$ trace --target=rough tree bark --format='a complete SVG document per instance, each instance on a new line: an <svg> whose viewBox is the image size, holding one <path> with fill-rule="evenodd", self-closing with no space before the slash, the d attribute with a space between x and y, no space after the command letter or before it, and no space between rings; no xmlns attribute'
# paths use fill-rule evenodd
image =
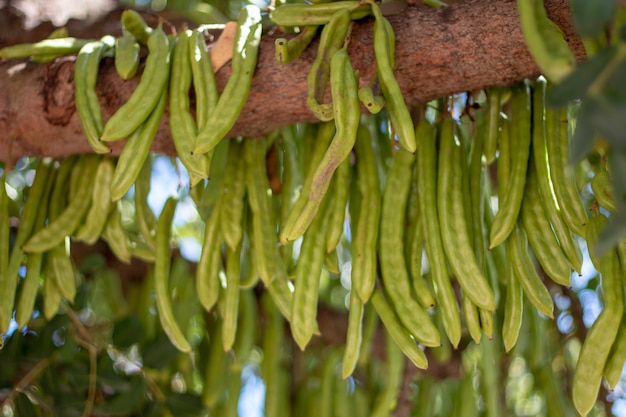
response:
<svg viewBox="0 0 626 417"><path fill-rule="evenodd" d="M525 47L514 0L468 0L437 10L414 4L388 18L397 32L396 67L395 73L408 104L413 106L441 96L493 86L505 86L540 73ZM0 160L13 161L22 156L61 156L89 151L74 104L73 73L73 56L45 64L34 64L21 61L0 61ZM264 33L258 65L249 99L237 123L228 136L262 136L278 127L299 122L316 121L306 105L306 77L316 50L315 43L294 63L282 67L274 59L274 41L281 33ZM112 59L106 59L101 66L97 89L106 120L129 97L140 77L125 82L116 75ZM350 38L349 53L355 69L359 70L362 84L368 82L375 69L372 47L372 18L355 22ZM584 49L573 28L567 0L546 0L549 15L563 30L572 49L579 60L584 57ZM108 15L104 20L83 28L74 35L95 38L106 32L115 34L120 31L118 11ZM166 113L153 146L154 151L174 155ZM231 66L227 65L217 72L219 88L223 87L230 73ZM113 148L115 153L119 153L122 143L116 143Z"/></svg>

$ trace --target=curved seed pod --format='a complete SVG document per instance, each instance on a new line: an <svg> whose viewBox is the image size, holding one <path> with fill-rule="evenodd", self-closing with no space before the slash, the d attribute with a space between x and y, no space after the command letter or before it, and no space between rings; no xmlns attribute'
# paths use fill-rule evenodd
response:
<svg viewBox="0 0 626 417"><path fill-rule="evenodd" d="M383 198L381 218L379 233L379 257L382 275L382 282L391 304L405 328L418 340L426 346L437 346L441 344L439 334L436 327L422 307L412 295L411 286L404 256L403 240L404 216L408 194L412 177L412 166L415 160L415 155L401 149L396 154L387 176Z"/></svg>
<svg viewBox="0 0 626 417"><path fill-rule="evenodd" d="M394 64L392 56L390 56L390 42L392 45L393 28L389 25L387 20L382 14L377 4L371 3L372 10L376 20L374 26L374 47L378 77L385 100L393 128L398 137L400 143L403 148L410 152L415 152L416 148L415 133L413 122L403 97L402 93L393 73Z"/></svg>
<svg viewBox="0 0 626 417"><path fill-rule="evenodd" d="M330 21L323 28L316 58L311 66L307 79L308 92L307 101L308 106L318 119L322 121L328 121L333 119L333 104L322 104L328 82L331 77L331 62L334 55L338 51L343 47L345 38L348 33L350 22L350 13L345 9L341 9L333 15Z"/></svg>
<svg viewBox="0 0 626 417"><path fill-rule="evenodd" d="M350 0L327 2L312 5L304 4L284 4L274 10L270 14L270 18L276 25L283 26L299 26L324 25L328 24L334 15L338 12L343 10L350 11L350 20L357 20L362 18L371 14L371 10L369 5L365 5L358 1Z"/></svg>
<svg viewBox="0 0 626 417"><path fill-rule="evenodd" d="M25 44L19 44L5 47L0 50L0 59L15 59L42 56L61 56L74 54L87 44L93 41L88 39L78 39L71 37L45 39L37 43Z"/></svg>
<svg viewBox="0 0 626 417"><path fill-rule="evenodd" d="M389 305L380 291L381 290L375 289L371 297L371 301L373 306L384 325L388 333L402 351L413 363L417 367L423 369L427 369L428 362L425 354L408 334L403 326L398 320L390 305Z"/></svg>
<svg viewBox="0 0 626 417"><path fill-rule="evenodd" d="M156 106L169 79L170 48L167 35L159 27L150 34L148 41L149 54L139 83L129 98L105 124L100 140L105 141L112 141L124 138L131 134L145 121Z"/></svg>
<svg viewBox="0 0 626 417"><path fill-rule="evenodd" d="M286 232L288 241L293 241L303 234L313 220L327 191L334 173L337 168L349 155L356 141L356 137L359 124L360 110L357 94L357 81L345 47L334 54L331 63L331 89L333 96L333 111L335 115L336 132L331 143L313 174L311 186L308 196L308 200L297 218L291 230Z"/></svg>
<svg viewBox="0 0 626 417"><path fill-rule="evenodd" d="M459 308L449 275L442 239L437 203L437 156L435 131L424 117L416 129L417 151L417 187L420 212L424 219L423 223L425 239L425 249L431 270L435 295L442 310L442 317L445 331L450 341L455 348L461 339L461 322Z"/></svg>
<svg viewBox="0 0 626 417"><path fill-rule="evenodd" d="M594 405L596 401L607 359L620 327L620 320L615 320L616 317L622 317L624 312L623 283L620 274L619 263L614 251L610 251L593 262L595 266L602 275L602 287L605 303L604 308L587 333L586 337L580 352L572 383L572 395L575 407L582 416L586 416ZM597 243L599 233L606 224L607 220L604 215L598 214L591 218L587 227L587 239L591 247Z"/></svg>
<svg viewBox="0 0 626 417"><path fill-rule="evenodd" d="M378 238L381 204L381 199L377 167L371 136L367 128L359 125L356 144L357 162L357 180L359 193L361 197L361 202L356 225L352 222L353 231L352 248L352 266L351 277L353 288L357 293L364 304L368 301L374 288L377 274L377 262L376 249ZM353 204L352 197L349 205Z"/></svg>
<svg viewBox="0 0 626 417"><path fill-rule="evenodd" d="M172 55L172 62L171 79L169 91L170 99L169 103L170 119L170 127L177 154L183 164L189 172L192 180L192 187L198 179L208 178L212 153L205 155L192 155L194 143L197 132L197 126L190 112L189 97L189 90L192 80L192 74L189 55L189 38L191 31L184 30L180 33Z"/></svg>
<svg viewBox="0 0 626 417"><path fill-rule="evenodd" d="M121 17L121 21L123 28L127 30L131 34L142 44L147 45L151 32L152 34L153 29L149 27L145 21L138 12L128 9L123 11Z"/></svg>
<svg viewBox="0 0 626 417"><path fill-rule="evenodd" d="M518 217L524 192L531 140L530 111L530 102L527 86L522 86L513 91L511 107L513 115L511 127L510 166L506 188L499 201L499 207L490 231L490 249L504 242L513 229Z"/></svg>
<svg viewBox="0 0 626 417"><path fill-rule="evenodd" d="M437 203L442 240L446 256L464 292L476 306L491 311L495 310L495 298L486 278L477 263L468 234L468 229L463 202L461 156L460 146L455 142L454 121L448 119L443 122L439 155Z"/></svg>
<svg viewBox="0 0 626 417"><path fill-rule="evenodd" d="M359 88L358 93L358 97L361 102L371 114L376 114L380 112L385 105L385 101L383 97L375 95L371 86L367 86Z"/></svg>
<svg viewBox="0 0 626 417"><path fill-rule="evenodd" d="M99 153L109 153L111 149L99 140L103 130L103 118L98 97L95 90L100 62L105 53L114 47L115 39L110 36L105 36L99 41L90 42L84 45L79 51L76 59L74 80L75 86L75 103L77 112L87 139L94 152Z"/></svg>
<svg viewBox="0 0 626 417"><path fill-rule="evenodd" d="M199 132L195 140L195 144L192 151L193 154L202 154L210 151L222 140L234 125L240 112L244 105L249 93L252 80L257 61L262 28L260 10L257 6L247 5L240 12L232 62L233 71L214 109L209 116L205 128Z"/></svg>
<svg viewBox="0 0 626 417"><path fill-rule="evenodd" d="M348 328L346 338L346 342L343 355L342 366L342 377L345 379L352 374L357 365L361 348L362 340L363 320L364 306L358 294L353 287L350 293L350 306L348 320Z"/></svg>
<svg viewBox="0 0 626 417"><path fill-rule="evenodd" d="M301 28L301 32L296 36L288 40L284 38L278 38L275 42L276 60L281 64L287 64L292 62L298 58L315 37L319 26L305 26Z"/></svg>
<svg viewBox="0 0 626 417"><path fill-rule="evenodd" d="M139 64L139 54L140 48L134 36L126 32L123 36L116 39L115 48L115 67L119 76L124 79L130 79L136 74Z"/></svg>
<svg viewBox="0 0 626 417"><path fill-rule="evenodd" d="M187 352L191 351L191 346L185 337L175 319L172 308L168 284L169 280L171 252L170 251L170 233L172 221L177 203L176 198L170 197L166 202L158 221L156 240L156 257L154 269L155 295L158 314L163 329L168 336L173 345L182 352Z"/></svg>
<svg viewBox="0 0 626 417"><path fill-rule="evenodd" d="M68 205L59 216L42 229L28 239L23 248L25 252L44 252L53 248L65 240L65 237L71 235L81 223L83 219L90 207L92 200L91 188L94 181L98 166L98 157L94 155L87 155L83 157L85 161L82 175L79 179L77 188L84 197L72 199Z"/></svg>
<svg viewBox="0 0 626 417"><path fill-rule="evenodd" d="M131 253L130 241L128 236L122 225L122 221L120 209L114 206L110 212L104 229L102 235L103 240L105 240L111 250L119 260L125 263L130 263L132 254Z"/></svg>
<svg viewBox="0 0 626 417"><path fill-rule="evenodd" d="M191 36L190 49L190 58L193 82L196 99L196 119L199 132L205 129L209 115L214 109L218 100L218 93L215 76L212 66L210 56L206 49L205 39L202 31L193 31Z"/></svg>
<svg viewBox="0 0 626 417"><path fill-rule="evenodd" d="M110 192L112 201L116 201L122 198L136 181L140 174L141 170L148 158L151 146L157 131L164 112L168 90L164 90L155 108L146 121L134 132L129 136L120 155L110 183Z"/></svg>
<svg viewBox="0 0 626 417"><path fill-rule="evenodd" d="M111 199L110 186L115 167L113 160L110 158L103 158L98 165L92 190L92 203L82 225L75 231L75 238L88 244L92 245L97 241L105 226L109 211L112 207Z"/></svg>

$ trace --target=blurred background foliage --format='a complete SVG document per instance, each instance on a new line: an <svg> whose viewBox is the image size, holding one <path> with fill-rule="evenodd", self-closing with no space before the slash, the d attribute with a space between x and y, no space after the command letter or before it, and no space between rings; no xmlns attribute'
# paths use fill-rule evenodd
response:
<svg viewBox="0 0 626 417"><path fill-rule="evenodd" d="M212 180L196 192L188 193L188 178L181 165L172 158L154 155L150 207L158 215L168 194L183 191L174 222L174 234L179 252L174 255L170 283L176 317L194 348L193 354L182 354L173 347L157 322L150 266L135 259L129 267L119 264L104 244L76 251L74 259L80 285L74 305L62 304L58 315L48 322L42 316L42 298L38 298L35 314L28 326L5 336L0 354L0 412L3 417L22 416L233 416L252 417L268 415L270 408L282 416L354 416L345 410L356 410L358 416L368 415L394 386L401 385L397 408L404 415L438 417L457 416L574 416L568 387L584 335L603 307L598 278L586 255L582 276L572 275L572 288L550 287L558 312L553 322L526 305L520 338L512 353L505 355L498 333L476 345L466 333L457 352L449 344L430 351L432 371L422 373L402 362L396 381L390 381L393 353L372 311L366 311L364 345L357 373L345 380L340 379L340 355L343 339L317 340L302 353L291 340L287 327L270 303L255 289L243 290L239 328L249 336L230 353L221 350L219 315L204 313L195 294L193 273L200 251L204 218L211 212L220 184L219 172L228 145L225 140L215 154ZM221 23L235 19L245 2L230 0L121 1L119 6L177 13L195 23ZM337 270L325 269L321 280L320 303L331 315L345 316L348 290L345 277L349 259L339 249ZM7 176L12 216L17 217L34 174L34 160L26 158ZM612 393L603 388L600 399L590 416L626 415L625 375ZM137 232L132 191L120 204L124 228L131 234ZM577 176L588 206L593 198L588 184L594 169L593 159L579 166ZM616 126L623 142L623 113L594 114L593 123L599 126ZM574 74L565 99L581 99L587 94ZM623 109L623 82L619 89L607 88L605 93L615 99L613 108ZM391 155L380 154L380 170L384 173L388 168ZM335 414L322 414L330 401ZM350 230L341 244L349 246ZM268 366L269 357L277 361Z"/></svg>

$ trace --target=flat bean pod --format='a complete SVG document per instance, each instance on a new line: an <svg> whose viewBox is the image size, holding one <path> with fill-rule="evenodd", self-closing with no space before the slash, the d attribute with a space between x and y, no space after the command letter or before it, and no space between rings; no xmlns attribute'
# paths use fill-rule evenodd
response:
<svg viewBox="0 0 626 417"><path fill-rule="evenodd" d="M208 179L211 159L211 154L203 155L193 155L192 151L197 133L197 126L190 111L189 92L192 80L189 52L189 39L190 31L184 31L179 34L172 56L171 78L169 91L170 99L169 103L170 119L170 128L177 154L183 164L192 176Z"/></svg>
<svg viewBox="0 0 626 417"><path fill-rule="evenodd" d="M249 94L252 80L257 61L262 28L260 10L257 6L247 5L240 12L232 60L232 67L233 71L214 109L209 116L205 128L201 130L195 140L195 144L192 151L193 154L202 154L210 151L222 140L234 125Z"/></svg>
<svg viewBox="0 0 626 417"><path fill-rule="evenodd" d="M358 83L348 57L345 47L334 54L331 63L331 89L333 97L333 112L335 116L336 131L332 141L319 164L313 174L311 185L308 195L308 200L299 215L292 228L287 234L287 240L292 241L300 237L312 222L327 191L334 173L337 168L349 155L355 143L360 119L360 108L357 95Z"/></svg>
<svg viewBox="0 0 626 417"><path fill-rule="evenodd" d="M309 160L307 165L305 162L305 168L307 168L304 173L305 177L304 182L300 191L298 198L293 205L286 220L281 226L279 238L281 243L285 245L290 241L289 236L302 211L308 202L308 198L313 182L313 172L320 164L330 144L334 137L335 128L333 122L321 123L315 136L314 146L312 151L308 152L305 149L305 155Z"/></svg>
<svg viewBox="0 0 626 417"><path fill-rule="evenodd" d="M336 171L333 181L333 187L331 203L330 216L326 238L326 252L330 253L335 250L343 234L345 218L346 208L348 201L348 187L350 179L350 161L346 158L339 166Z"/></svg>
<svg viewBox="0 0 626 417"><path fill-rule="evenodd" d="M304 236L296 270L296 277L294 283L294 294L292 306L291 324L292 336L302 351L303 351L316 330L316 322L320 275L322 271L323 258L326 252L326 233L328 222L328 203L325 199L319 216L317 216Z"/></svg>
<svg viewBox="0 0 626 417"><path fill-rule="evenodd" d="M163 329L174 346L182 352L187 352L191 351L191 346L179 326L174 316L170 297L169 284L170 262L171 257L170 246L170 233L172 221L178 200L169 196L164 206L158 221L156 239L156 257L154 269L155 295L158 314Z"/></svg>
<svg viewBox="0 0 626 417"><path fill-rule="evenodd" d="M69 55L77 53L82 47L93 41L88 39L79 39L71 37L45 39L36 43L11 45L0 49L0 59L15 59L50 55L59 56Z"/></svg>
<svg viewBox="0 0 626 417"><path fill-rule="evenodd" d="M572 169L568 164L569 152L569 147L568 143L569 139L567 110L553 110L546 112L546 146L548 159L550 166L550 176L556 197L563 219L573 232L583 237L586 234L585 229L587 222L587 216L576 187Z"/></svg>
<svg viewBox="0 0 626 417"><path fill-rule="evenodd" d="M551 279L557 283L567 286L570 280L570 266L567 258L563 252L548 220L542 204L537 185L536 172L533 161L531 161L521 209L521 224L526 232L531 246L542 268Z"/></svg>
<svg viewBox="0 0 626 417"><path fill-rule="evenodd" d="M153 29L149 27L145 21L138 12L130 9L127 9L122 12L121 21L123 28L127 30L131 34L142 44L147 45L151 32L152 34Z"/></svg>
<svg viewBox="0 0 626 417"><path fill-rule="evenodd" d="M197 293L201 303L206 311L210 311L218 301L220 288L219 273L221 265L221 247L223 239L219 225L220 223L220 208L221 202L218 198L218 201L214 207L210 217L206 221L201 255L198 264L196 271L196 285Z"/></svg>
<svg viewBox="0 0 626 417"><path fill-rule="evenodd" d="M76 279L73 266L66 248L66 243L64 242L56 246L46 253L46 262L51 264L56 285L63 297L70 302L73 303L76 292Z"/></svg>
<svg viewBox="0 0 626 417"><path fill-rule="evenodd" d="M512 120L511 143L511 165L505 192L499 201L499 206L490 233L490 249L502 243L513 230L520 210L526 178L531 139L530 112L530 102L527 86L514 89L511 104L513 116Z"/></svg>
<svg viewBox="0 0 626 417"><path fill-rule="evenodd" d="M502 338L506 352L510 352L517 342L522 322L523 312L523 295L522 288L513 270L512 266L510 266L506 284L506 301L504 305L504 315L502 329Z"/></svg>
<svg viewBox="0 0 626 417"><path fill-rule="evenodd" d="M237 331L239 304L240 261L241 252L240 248L234 249L227 248L226 253L226 287L224 291L223 322L222 331L222 342L224 351L229 351L233 345Z"/></svg>
<svg viewBox="0 0 626 417"><path fill-rule="evenodd" d="M245 159L243 153L243 143L233 139L229 145L227 161L225 169L221 194L223 199L223 203L221 207L222 213L221 229L225 240L229 247L234 250L240 243L243 237L243 230L245 206L246 180L246 168Z"/></svg>
<svg viewBox="0 0 626 417"><path fill-rule="evenodd" d="M128 99L105 124L100 140L105 141L119 140L130 135L145 121L156 106L169 79L170 48L167 34L159 27L150 34L147 45L148 45L149 53L141 79L135 90Z"/></svg>
<svg viewBox="0 0 626 417"><path fill-rule="evenodd" d="M345 10L349 11L351 20L357 20L371 14L370 7L362 4L358 1L350 0L345 0L311 5L299 4L284 4L274 10L270 14L270 18L276 25L283 26L297 26L326 25L338 11Z"/></svg>
<svg viewBox="0 0 626 417"><path fill-rule="evenodd" d="M298 35L288 40L284 38L279 38L275 40L276 60L281 64L287 64L292 62L298 58L315 37L319 26L304 26Z"/></svg>
<svg viewBox="0 0 626 417"><path fill-rule="evenodd" d="M364 304L368 301L375 286L377 265L376 247L378 239L378 225L380 220L381 202L378 174L371 137L367 127L359 126L357 136L356 146L357 160L357 175L358 189L362 200L355 229L353 230L352 251L352 267L351 276L353 288L357 293Z"/></svg>
<svg viewBox="0 0 626 417"><path fill-rule="evenodd" d="M397 151L393 162L387 176L383 198L380 226L379 257L382 276L382 282L389 299L401 322L414 337L426 346L439 346L441 342L437 329L426 312L412 295L411 286L405 261L403 243L404 216L409 189L412 176L412 166L415 160L414 155L401 149Z"/></svg>
<svg viewBox="0 0 626 417"><path fill-rule="evenodd" d="M449 339L453 346L457 347L461 336L461 322L459 309L448 271L439 224L439 214L437 208L437 161L436 140L433 128L424 117L416 129L417 151L417 159L416 163L417 171L417 188L419 208L420 212L423 217L423 224L425 240L425 250L429 262L435 295L442 311L444 328Z"/></svg>
<svg viewBox="0 0 626 417"><path fill-rule="evenodd" d="M126 79L130 79L136 74L139 64L139 53L140 47L134 36L128 33L116 39L115 46L115 65L116 71L121 78Z"/></svg>
<svg viewBox="0 0 626 417"><path fill-rule="evenodd" d="M95 153L110 153L109 147L102 143L100 137L103 131L103 119L102 112L97 94L95 90L100 63L105 53L114 47L115 39L110 36L105 36L101 40L87 43L79 51L76 59L74 79L75 87L75 106L88 142Z"/></svg>
<svg viewBox="0 0 626 417"><path fill-rule="evenodd" d="M462 288L470 299L476 306L489 310L495 310L495 298L487 280L478 265L472 249L472 244L469 239L463 204L460 152L459 146L455 144L454 125L452 120L448 120L442 125L437 186L437 203L443 246L448 260Z"/></svg>
<svg viewBox="0 0 626 417"><path fill-rule="evenodd" d="M536 271L528 253L526 237L520 228L517 225L514 230L515 235L512 235L507 241L507 253L510 257L510 261L514 268L515 274L530 302L542 313L549 317L553 317L553 313L554 305L550 293L541 280Z"/></svg>
<svg viewBox="0 0 626 417"><path fill-rule="evenodd" d="M322 121L328 121L333 119L333 104L322 104L328 82L332 75L331 63L333 56L343 47L345 38L348 32L350 24L350 15L347 9L339 9L332 17L328 23L323 28L316 57L307 76L307 85L308 89L307 102L308 106L318 119Z"/></svg>
<svg viewBox="0 0 626 417"><path fill-rule="evenodd" d="M193 31L191 36L190 49L190 58L193 82L196 99L196 120L199 131L202 131L206 126L209 115L214 109L218 100L218 93L215 76L212 66L210 56L206 49L205 39L202 31Z"/></svg>
<svg viewBox="0 0 626 417"><path fill-rule="evenodd" d="M380 290L375 289L371 297L371 301L374 308L378 314L388 332L391 337L406 356L412 361L414 365L421 369L426 369L428 366L428 362L424 353L415 342L408 334L385 299Z"/></svg>
<svg viewBox="0 0 626 417"><path fill-rule="evenodd" d="M575 407L582 416L586 416L592 408L596 401L606 363L620 327L620 320L615 320L616 317L622 317L624 313L623 284L620 273L619 263L614 251L609 251L606 255L599 259L595 265L602 275L602 287L605 298L604 308L596 320L588 331L579 355L572 383L572 395ZM592 247L597 241L597 237L606 222L606 217L600 214L589 219L587 240Z"/></svg>
<svg viewBox="0 0 626 417"><path fill-rule="evenodd" d="M164 89L156 106L146 121L134 132L129 136L121 152L110 183L110 192L112 201L116 201L122 198L136 181L148 157L151 145L159 127L164 111L167 100L167 91Z"/></svg>
<svg viewBox="0 0 626 417"><path fill-rule="evenodd" d="M115 168L113 160L109 158L102 158L98 165L92 190L92 203L86 215L83 223L76 231L74 237L92 246L99 238L105 226L109 211L112 208L110 186Z"/></svg>
<svg viewBox="0 0 626 417"><path fill-rule="evenodd" d="M79 190L83 190L83 198L74 198L60 215L45 228L33 235L26 243L23 248L25 252L44 252L51 249L64 241L65 237L71 235L81 223L91 204L92 200L90 190L98 168L97 157L92 155L84 156L85 160L84 169L77 187Z"/></svg>
<svg viewBox="0 0 626 417"><path fill-rule="evenodd" d="M350 294L350 306L348 318L348 326L342 364L342 376L344 379L352 374L358 362L362 341L363 320L364 306L356 290L352 287Z"/></svg>
<svg viewBox="0 0 626 417"><path fill-rule="evenodd" d="M131 253L130 241L128 236L122 225L122 218L120 209L114 206L110 212L103 230L102 237L107 243L112 251L119 260L125 263L130 263L132 254Z"/></svg>
<svg viewBox="0 0 626 417"><path fill-rule="evenodd" d="M385 23L386 18L382 14L377 4L371 3L372 11L376 19L374 26L374 48L378 77L389 114L393 128L398 136L401 146L409 152L415 152L416 148L415 131L413 123L398 83L393 73L393 63L389 55L389 46L391 34L393 33L391 26Z"/></svg>

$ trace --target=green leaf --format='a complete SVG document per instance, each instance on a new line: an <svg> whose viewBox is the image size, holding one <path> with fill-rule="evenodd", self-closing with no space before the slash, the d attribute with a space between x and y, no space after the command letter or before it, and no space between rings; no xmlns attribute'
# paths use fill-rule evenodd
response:
<svg viewBox="0 0 626 417"><path fill-rule="evenodd" d="M595 139L597 133L592 121L594 117L595 108L592 103L584 101L581 106L578 113L576 127L570 145L570 159L572 163L577 163L585 157L590 152L593 147Z"/></svg>
<svg viewBox="0 0 626 417"><path fill-rule="evenodd" d="M200 416L204 408L201 397L197 395L186 393L171 393L166 400L166 404L173 415L177 417L195 417Z"/></svg>
<svg viewBox="0 0 626 417"><path fill-rule="evenodd" d="M174 347L165 333L160 332L155 339L148 343L143 350L143 362L144 366L155 369L162 369L169 365L174 359L178 353L178 350Z"/></svg>
<svg viewBox="0 0 626 417"><path fill-rule="evenodd" d="M580 35L587 37L593 36L599 34L610 21L612 19L616 6L615 0L571 0L571 6L574 23Z"/></svg>
<svg viewBox="0 0 626 417"><path fill-rule="evenodd" d="M141 340L143 336L143 327L140 320L137 316L133 315L121 319L115 322L112 337L112 342L115 347L122 348L127 348Z"/></svg>
<svg viewBox="0 0 626 417"><path fill-rule="evenodd" d="M546 97L546 102L548 106L555 107L564 107L571 101L585 97L589 88L606 66L614 57L617 51L615 47L610 47L599 52L591 58L576 67L557 85L547 92Z"/></svg>

